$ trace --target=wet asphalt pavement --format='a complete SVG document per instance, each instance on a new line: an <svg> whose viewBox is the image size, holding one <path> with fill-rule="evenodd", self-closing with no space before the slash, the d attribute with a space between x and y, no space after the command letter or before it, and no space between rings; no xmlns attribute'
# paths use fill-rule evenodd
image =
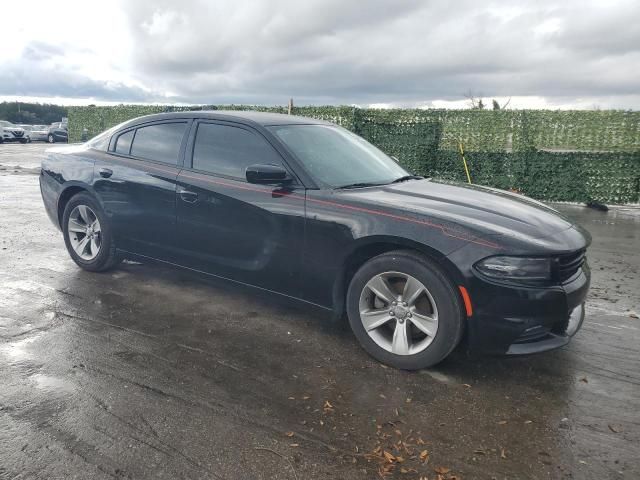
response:
<svg viewBox="0 0 640 480"><path fill-rule="evenodd" d="M567 348L530 358L468 357L462 350L436 368L412 373L386 368L364 354L347 328L331 323L325 313L160 265L127 263L110 273L94 274L79 270L66 254L62 237L45 215L39 193L37 169L45 145L0 145L0 478L58 478L377 479L385 451L393 457L385 464L395 466L389 478L512 478L640 479L640 224L640 209L618 207L604 213L576 206L558 206L590 230L595 240L588 254L594 277L584 326Z"/></svg>

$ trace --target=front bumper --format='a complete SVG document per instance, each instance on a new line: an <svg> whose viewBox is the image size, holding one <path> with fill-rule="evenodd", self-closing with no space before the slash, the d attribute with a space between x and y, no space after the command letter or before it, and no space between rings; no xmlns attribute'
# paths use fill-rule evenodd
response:
<svg viewBox="0 0 640 480"><path fill-rule="evenodd" d="M521 355L541 352L561 347L567 344L580 328L584 317L584 304L590 283L590 272L586 262L576 275L563 284L547 287L537 287L515 286L495 283L475 277L469 289L474 306L474 313L467 321L469 349L494 354Z"/></svg>
<svg viewBox="0 0 640 480"><path fill-rule="evenodd" d="M17 135L10 134L6 134L6 133L2 135L2 138L4 142L25 142L28 138L27 136L23 135L15 136Z"/></svg>

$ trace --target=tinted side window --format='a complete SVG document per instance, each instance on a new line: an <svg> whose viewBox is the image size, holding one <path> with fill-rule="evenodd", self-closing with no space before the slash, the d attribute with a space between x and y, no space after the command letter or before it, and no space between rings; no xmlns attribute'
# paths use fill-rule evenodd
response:
<svg viewBox="0 0 640 480"><path fill-rule="evenodd" d="M132 130L122 134L116 139L115 151L116 153L128 155L130 151L131 144L135 131L136 130Z"/></svg>
<svg viewBox="0 0 640 480"><path fill-rule="evenodd" d="M273 147L262 138L245 129L231 126L212 124L199 124L197 131L193 154L193 168L217 174L244 179L246 167L255 164L265 164L282 165L281 159Z"/></svg>
<svg viewBox="0 0 640 480"><path fill-rule="evenodd" d="M186 123L164 123L139 128L136 132L131 149L131 155L138 157L157 161L174 165L177 164L179 152L182 140L186 127Z"/></svg>

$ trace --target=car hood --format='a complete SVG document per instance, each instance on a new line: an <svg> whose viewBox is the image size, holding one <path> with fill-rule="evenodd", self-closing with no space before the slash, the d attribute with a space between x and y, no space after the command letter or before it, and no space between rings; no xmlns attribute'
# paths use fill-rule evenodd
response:
<svg viewBox="0 0 640 480"><path fill-rule="evenodd" d="M347 195L376 204L396 208L448 222L454 223L474 231L480 236L505 235L527 239L544 238L577 226L568 218L556 210L542 203L519 194L493 188L474 185L446 183L425 179L392 184L379 187L350 190Z"/></svg>

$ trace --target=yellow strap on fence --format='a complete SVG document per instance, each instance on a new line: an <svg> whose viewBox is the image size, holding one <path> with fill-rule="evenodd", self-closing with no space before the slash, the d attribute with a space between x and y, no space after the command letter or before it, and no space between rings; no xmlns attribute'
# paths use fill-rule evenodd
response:
<svg viewBox="0 0 640 480"><path fill-rule="evenodd" d="M469 184L472 184L467 162L464 155L463 145L461 141L459 139L459 148L467 178Z"/></svg>

